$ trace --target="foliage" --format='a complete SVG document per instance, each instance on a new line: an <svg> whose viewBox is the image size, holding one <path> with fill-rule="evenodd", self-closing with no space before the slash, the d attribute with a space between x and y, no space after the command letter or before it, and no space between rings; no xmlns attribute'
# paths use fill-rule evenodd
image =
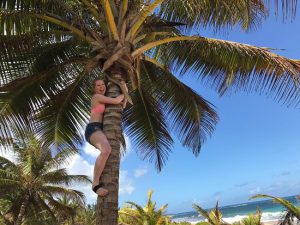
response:
<svg viewBox="0 0 300 225"><path fill-rule="evenodd" d="M133 202L127 202L128 206L123 207L119 212L119 224L128 225L142 225L146 224L151 225L168 225L170 222L170 218L167 216L163 215L167 207L167 204L162 206L162 207L157 210L156 207L156 202L153 202L151 199L153 191L149 189L148 195L148 199L146 205L143 207Z"/></svg>
<svg viewBox="0 0 300 225"><path fill-rule="evenodd" d="M152 202L151 199L152 191L149 191L148 196L148 201L147 205L143 208L144 207L139 206L135 203L129 202L131 207L125 206L120 212L120 216L119 225L143 224L143 222L147 224L155 224L157 223L152 223L145 219L144 220L141 218L150 218L150 215L155 215L149 211L147 211L148 205L152 205L152 207L148 207L153 209L153 206L155 206L155 202ZM208 211L205 210L199 206L195 204L192 206L196 209L198 213L204 217L207 221L198 222L194 225L231 225L222 220L222 214L220 211L217 203L215 208ZM284 199L267 195L256 195L251 198L263 198L267 197L272 198L274 202L282 204L288 209L287 213L283 219L279 224L282 225L291 225L295 222L294 218L298 218L291 212L295 210L295 208L300 209L296 206ZM250 214L244 218L240 221L232 223L232 225L259 225L263 224L261 221L262 212L258 208L256 214ZM176 222L169 220L163 225L189 225L192 223L186 222Z"/></svg>
<svg viewBox="0 0 300 225"><path fill-rule="evenodd" d="M66 143L72 146L82 142L80 131L87 120L89 108L89 93L91 93L91 81L96 77L105 77L110 80L115 70L122 75L122 79L128 81L129 93L124 92L128 100L133 103L124 113L123 126L128 136L136 142L138 151L143 158L154 162L158 170L162 169L172 149L173 139L170 134L175 133L183 145L197 156L200 152L202 144L213 132L218 118L213 106L194 91L176 78L175 73L185 77L188 71L221 94L226 92L239 90L254 91L262 91L275 97L287 104L299 103L298 91L300 65L299 61L283 57L273 53L271 48L264 48L205 37L198 35L192 36L186 35L187 31L207 27L218 31L238 26L247 31L256 28L269 14L270 6L263 0L202 1L194 0L156 0L152 1L134 0L51 0L39 1L17 0L1 0L0 5L0 109L0 135L2 143L9 143L13 135L6 127L14 127L20 130L31 120L38 121L36 133L45 139L46 145ZM297 1L274 0L277 12L281 5L284 18L294 18L297 5Z"/></svg>
<svg viewBox="0 0 300 225"><path fill-rule="evenodd" d="M191 225L191 223L187 222L171 222L170 225ZM168 223L168 225L169 225L169 224Z"/></svg>
<svg viewBox="0 0 300 225"><path fill-rule="evenodd" d="M208 220L209 224L214 225L223 225L227 224L222 218L222 214L219 209L218 207L218 203L217 201L216 207L210 211L209 212L202 208L198 205L197 204L193 204L193 208L201 215L206 219Z"/></svg>
<svg viewBox="0 0 300 225"><path fill-rule="evenodd" d="M27 134L21 136L17 139L13 140L14 145L11 147L12 159L0 156L0 184L1 214L6 216L7 220L15 221L20 217L25 217L24 224L40 224L42 220L44 224L56 222L61 222L75 215L75 205L79 206L84 203L84 196L82 192L67 187L75 183L90 183L90 181L85 175L69 175L64 167L68 158L76 152L73 149L65 148L55 154L51 153L51 150L40 141L37 136L27 129ZM64 202L58 197L62 197L72 201L73 205ZM21 213L22 205L25 212Z"/></svg>
<svg viewBox="0 0 300 225"><path fill-rule="evenodd" d="M87 205L86 207L82 208L78 211L76 216L75 219L76 225L94 225L96 222L96 216L95 209L95 205Z"/></svg>
<svg viewBox="0 0 300 225"><path fill-rule="evenodd" d="M233 223L233 225L259 225L263 224L261 222L261 211L258 209L256 213L256 214L253 215L253 214L248 215L248 217L243 218L241 221Z"/></svg>
<svg viewBox="0 0 300 225"><path fill-rule="evenodd" d="M294 205L290 202L289 201L279 197L275 197L270 195L261 194L257 194L257 195L251 197L252 199L263 198L271 198L275 204L276 203L283 205L286 209L286 212L282 219L282 220L280 223L280 225L289 225L294 224L294 220L300 221L300 207Z"/></svg>

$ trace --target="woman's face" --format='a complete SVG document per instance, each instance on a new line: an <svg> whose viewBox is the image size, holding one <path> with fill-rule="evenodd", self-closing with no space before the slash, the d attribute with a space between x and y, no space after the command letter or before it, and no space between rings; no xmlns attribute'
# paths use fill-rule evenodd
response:
<svg viewBox="0 0 300 225"><path fill-rule="evenodd" d="M105 84L103 80L99 80L95 81L95 92L96 94L100 94L104 95L106 90L106 88Z"/></svg>

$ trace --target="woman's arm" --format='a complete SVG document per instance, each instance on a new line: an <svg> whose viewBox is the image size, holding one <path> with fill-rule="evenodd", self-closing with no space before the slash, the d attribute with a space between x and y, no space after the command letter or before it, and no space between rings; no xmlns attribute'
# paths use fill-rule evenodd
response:
<svg viewBox="0 0 300 225"><path fill-rule="evenodd" d="M122 94L118 96L115 98L108 97L103 95L97 94L95 95L97 102L107 104L117 104L121 103L124 98L124 95Z"/></svg>

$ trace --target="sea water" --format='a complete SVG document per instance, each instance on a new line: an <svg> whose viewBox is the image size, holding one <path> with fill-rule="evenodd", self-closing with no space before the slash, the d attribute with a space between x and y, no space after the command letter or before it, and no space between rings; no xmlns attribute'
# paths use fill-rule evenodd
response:
<svg viewBox="0 0 300 225"><path fill-rule="evenodd" d="M275 203L271 199L267 200L257 201L239 204L224 206L219 208L223 216L223 220L229 223L232 223L240 220L246 217L250 214L255 214L258 208L262 211L262 216L261 221L264 222L276 221L281 219L285 212L286 208L279 204ZM194 223L206 220L195 211L191 211L193 212L188 212L180 213L172 215L172 220L176 222L182 222L184 221ZM295 195L283 198L300 208L300 204ZM208 212L212 209L207 209Z"/></svg>

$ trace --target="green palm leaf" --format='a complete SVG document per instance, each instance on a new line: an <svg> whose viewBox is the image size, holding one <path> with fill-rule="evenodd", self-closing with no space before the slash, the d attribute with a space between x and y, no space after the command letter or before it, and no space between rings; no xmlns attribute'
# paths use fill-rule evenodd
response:
<svg viewBox="0 0 300 225"><path fill-rule="evenodd" d="M64 90L51 97L51 100L46 101L48 102L47 106L43 108L39 114L41 121L41 125L39 128L38 133L44 137L48 144L58 144L67 143L71 145L74 143L81 143L82 137L79 131L83 125L87 123L88 114L87 113L88 109L88 105L85 104L89 98L84 91L80 86L71 85Z"/></svg>
<svg viewBox="0 0 300 225"><path fill-rule="evenodd" d="M297 60L292 60L278 55L272 52L267 48L263 48L227 41L209 38L199 37L190 37L196 39L192 41L186 41L174 42L157 47L155 57L163 62L163 64L172 65L173 69L178 71L182 75L191 70L198 78L211 87L216 89L221 95L230 90L235 91L240 90L264 92L271 95L287 104L298 104L300 99L297 91L300 83L299 70L300 72L300 62Z"/></svg>
<svg viewBox="0 0 300 225"><path fill-rule="evenodd" d="M198 205L197 204L193 204L193 208L200 214L209 221L210 224L214 224L209 215L209 213Z"/></svg>
<svg viewBox="0 0 300 225"><path fill-rule="evenodd" d="M175 77L172 73L153 64L148 62L144 62L145 70L153 83L153 85L156 89L156 93L160 96L160 99L163 103L164 112L170 121L170 127L177 135L182 144L186 147L192 150L195 155L199 154L201 147L201 145L205 140L207 136L211 135L218 120L217 114L212 107L212 105Z"/></svg>
<svg viewBox="0 0 300 225"><path fill-rule="evenodd" d="M120 222L122 222L122 224L129 224L142 225L146 224L161 225L165 224L169 219L169 217L163 215L164 212L167 207L167 204L164 205L157 210L156 207L156 202L153 202L151 199L153 192L154 191L150 190L148 192L148 197L146 205L143 207L133 202L126 202L128 205L123 208L119 211L120 215Z"/></svg>
<svg viewBox="0 0 300 225"><path fill-rule="evenodd" d="M171 149L170 146L172 145L173 141L168 131L166 121L162 109L160 102L154 97L151 89L145 89L142 87L132 94L134 105L124 112L124 120L126 129L126 133L137 143L138 151L143 157L143 158L151 161L155 161L156 168L160 171L166 160Z"/></svg>
<svg viewBox="0 0 300 225"><path fill-rule="evenodd" d="M62 159L66 159L67 155L72 155L68 151L75 153L68 148L63 149L61 152L57 153L52 152L48 145L40 141L30 128L29 126L25 134L14 133L15 140L13 139L14 145L10 147L15 156L14 160L9 160L4 157L0 157L0 187L1 191L0 196L3 199L7 199L10 203L10 210L13 214L13 218L17 218L22 204L26 195L28 199L27 209L24 214L28 219L34 217L41 212L41 208L47 211L46 215L52 215L63 209L68 212L72 209L58 202L57 197L62 196L66 196L78 202L84 203L84 196L82 192L68 188L71 184L78 183L85 183L89 185L91 183L87 176L83 175L69 175L66 171L66 169L61 167L66 163Z"/></svg>
<svg viewBox="0 0 300 225"><path fill-rule="evenodd" d="M191 26L197 26L212 27L218 30L222 28L231 27L236 25L240 25L246 30L257 26L264 16L266 12L263 4L259 1L245 1L241 0L219 1L215 0L211 1L204 1L200 2L196 0L188 0L180 1L174 0L176 1L165 1L161 8L160 15L168 20L179 21L183 22Z"/></svg>
<svg viewBox="0 0 300 225"><path fill-rule="evenodd" d="M191 27L200 25L206 27L211 27L217 30L224 28L231 28L234 26L239 25L246 30L257 27L265 17L269 15L269 6L265 4L270 2L261 0L257 1L253 0L237 0L221 1L215 0L211 1L185 0L173 0L167 1L167 0L162 3L159 14L162 17L168 20L175 21L179 21L187 24ZM276 0L274 2L276 6L276 12L280 11L278 6L281 6L281 11L283 15L283 18L295 17L295 14L297 6L297 1L295 0L291 1L285 0L280 1Z"/></svg>
<svg viewBox="0 0 300 225"><path fill-rule="evenodd" d="M300 208L294 205L290 202L289 201L282 198L276 197L269 195L262 194L258 194L253 196L249 199L266 198L270 198L274 201L272 202L278 203L282 205L289 211L299 220L300 220Z"/></svg>
<svg viewBox="0 0 300 225"><path fill-rule="evenodd" d="M19 153L18 163L20 174L25 177L31 174L39 177L48 173L50 168L56 170L65 156L63 152L55 161L47 148L54 143L60 152L65 148L75 147L82 141L81 132L83 124L87 122L89 95L93 78L100 76L129 82L129 91L134 103L124 112L123 123L125 130L135 141L143 158L154 161L159 171L165 163L173 143L169 131L174 131L179 137L182 144L192 150L195 155L199 154L201 145L214 129L217 117L212 105L178 80L168 69L184 73L190 70L202 81L214 88L221 94L231 91L241 90L252 91L258 90L271 95L287 104L299 103L299 77L300 65L299 61L276 55L269 49L197 36L192 37L182 36L186 31L194 28L211 27L217 31L238 26L246 30L256 28L268 14L270 7L265 0L230 0L226 1L206 0L158 0L154 1L132 0L79 0L74 1L54 0L37 1L27 0L1 0L0 5L0 131L1 142L8 147L18 140L19 148L14 150ZM26 138L27 125L42 139L43 145L31 145L44 150L45 155L32 150L25 153L21 150L26 148L27 142L20 143ZM274 0L276 6L283 5L276 12L282 11L284 19L295 14L296 0ZM117 112L115 108L107 107L105 118L120 118L121 111ZM53 183L67 182L63 172L52 173ZM119 92L112 85L108 85L108 93L113 95ZM117 212L114 206L104 199L103 206ZM44 186L43 179L34 179L36 188ZM9 128L22 132L24 137L18 138ZM112 123L113 132L121 133L120 126ZM114 142L111 147L118 148L119 143ZM22 184L29 184L28 180L22 178ZM112 179L118 177L117 172L113 172ZM183 98L189 99L192 104L187 104ZM14 201L21 205L22 199ZM166 123L169 119L175 125ZM106 76L98 71L106 71ZM104 123L104 131L109 127ZM152 204L150 211L156 206ZM160 211L152 215L160 215ZM108 140L113 139L107 134ZM13 205L18 210L19 205ZM54 198L48 193L49 198Z"/></svg>

